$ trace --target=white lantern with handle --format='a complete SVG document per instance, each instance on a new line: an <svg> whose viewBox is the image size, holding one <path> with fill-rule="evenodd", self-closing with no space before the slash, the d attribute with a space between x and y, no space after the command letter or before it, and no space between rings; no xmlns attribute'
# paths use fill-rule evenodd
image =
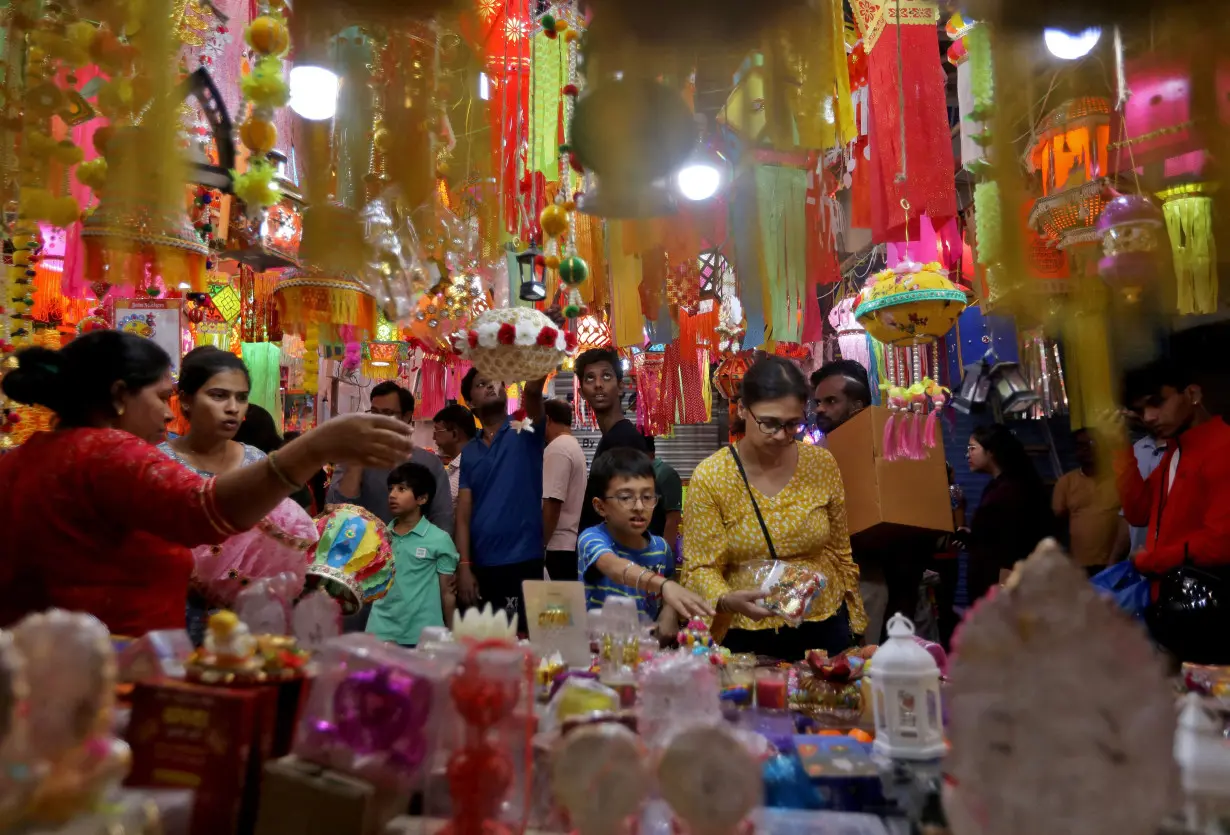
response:
<svg viewBox="0 0 1230 835"><path fill-rule="evenodd" d="M876 733L875 752L887 757L915 760L928 760L940 757L945 752L939 685L940 673L934 658L914 638L914 627L911 621L898 612L890 619L887 629L889 639L877 650L871 665L871 684Z"/></svg>

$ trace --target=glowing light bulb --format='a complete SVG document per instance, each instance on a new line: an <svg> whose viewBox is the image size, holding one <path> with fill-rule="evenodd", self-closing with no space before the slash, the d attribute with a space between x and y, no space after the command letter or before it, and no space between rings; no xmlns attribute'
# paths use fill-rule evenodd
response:
<svg viewBox="0 0 1230 835"><path fill-rule="evenodd" d="M374 367L387 367L391 364L386 361L381 361L373 360L370 364Z"/></svg>
<svg viewBox="0 0 1230 835"><path fill-rule="evenodd" d="M177 285L177 289L182 290L191 290L191 285L187 282L181 282Z"/></svg>
<svg viewBox="0 0 1230 835"><path fill-rule="evenodd" d="M1081 58L1088 54L1098 43L1102 33L1100 28L1092 27L1075 34L1056 28L1048 28L1044 30L1044 41L1049 53L1062 60L1073 60Z"/></svg>
<svg viewBox="0 0 1230 835"><path fill-rule="evenodd" d="M305 119L316 121L332 118L336 113L340 79L334 72L323 67L311 65L301 65L292 68L289 76L290 96L289 107Z"/></svg>
<svg viewBox="0 0 1230 835"><path fill-rule="evenodd" d="M677 181L679 192L687 199L693 201L700 201L708 199L718 192L721 182L721 173L717 167L711 164L694 162L687 165L680 170L677 175Z"/></svg>

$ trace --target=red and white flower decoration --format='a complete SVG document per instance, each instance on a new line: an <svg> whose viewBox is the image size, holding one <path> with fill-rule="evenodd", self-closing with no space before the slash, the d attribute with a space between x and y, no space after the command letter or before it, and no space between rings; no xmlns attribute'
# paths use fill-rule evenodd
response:
<svg viewBox="0 0 1230 835"><path fill-rule="evenodd" d="M511 415L511 420L510 424L513 430L518 433L525 431L533 431L533 426L532 419L528 417L527 413L525 409L519 409Z"/></svg>
<svg viewBox="0 0 1230 835"><path fill-rule="evenodd" d="M486 311L473 320L467 329L454 334L454 346L458 353L491 378L509 382L538 379L551 373L576 349L576 337L559 327L543 313L533 308L513 307Z"/></svg>
<svg viewBox="0 0 1230 835"><path fill-rule="evenodd" d="M480 323L466 333L466 340L471 348L495 348L501 346L514 346L525 347L542 346L565 352L569 350L569 334L550 325L542 326L521 322L515 324L507 322L502 323L489 321Z"/></svg>

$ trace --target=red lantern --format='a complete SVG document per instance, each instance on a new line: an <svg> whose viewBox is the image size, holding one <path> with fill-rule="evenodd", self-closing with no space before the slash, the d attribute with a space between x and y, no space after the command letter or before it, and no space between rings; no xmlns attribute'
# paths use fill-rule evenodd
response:
<svg viewBox="0 0 1230 835"><path fill-rule="evenodd" d="M750 365L750 355L746 353L741 353L727 356L717 367L714 372L713 382L715 387L723 397L733 404L739 395L743 378Z"/></svg>

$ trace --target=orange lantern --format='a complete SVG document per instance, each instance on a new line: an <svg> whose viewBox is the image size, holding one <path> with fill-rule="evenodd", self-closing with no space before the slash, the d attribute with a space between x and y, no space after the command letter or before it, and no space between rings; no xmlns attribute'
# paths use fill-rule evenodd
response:
<svg viewBox="0 0 1230 835"><path fill-rule="evenodd" d="M1031 172L1041 172L1043 196L1047 196L1106 176L1108 172L1108 150L1111 128L1111 105L1108 99L1097 97L1083 97L1066 101L1048 114L1038 128L1037 137L1030 151L1028 161Z"/></svg>
<svg viewBox="0 0 1230 835"><path fill-rule="evenodd" d="M578 350L583 351L598 348L605 348L611 346L612 336L609 326L601 319L591 314L580 319L577 324L577 330Z"/></svg>
<svg viewBox="0 0 1230 835"><path fill-rule="evenodd" d="M714 385L722 396L733 404L739 396L743 378L750 365L750 356L746 353L739 353L725 357L714 371Z"/></svg>

